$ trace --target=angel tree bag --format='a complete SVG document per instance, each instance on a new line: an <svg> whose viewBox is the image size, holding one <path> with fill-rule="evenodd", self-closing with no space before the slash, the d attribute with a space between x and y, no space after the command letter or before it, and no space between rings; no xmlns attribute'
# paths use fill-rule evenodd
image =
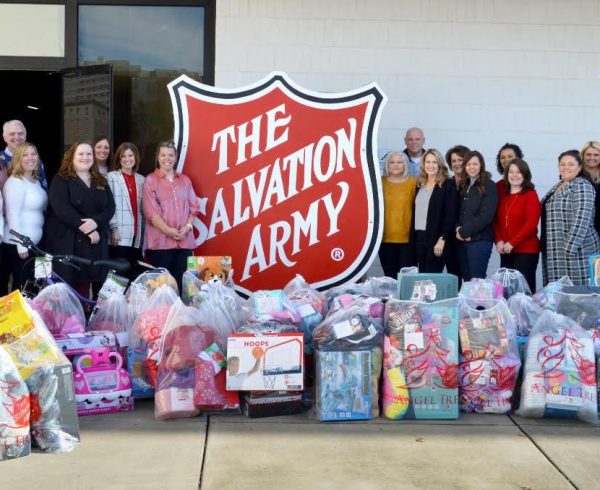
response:
<svg viewBox="0 0 600 490"><path fill-rule="evenodd" d="M527 349L523 381L521 389L521 402L517 414L524 417L540 418L545 417L576 418L589 423L598 423L598 415L596 381L596 368L592 335L567 316L545 310L534 326L529 338Z"/></svg>

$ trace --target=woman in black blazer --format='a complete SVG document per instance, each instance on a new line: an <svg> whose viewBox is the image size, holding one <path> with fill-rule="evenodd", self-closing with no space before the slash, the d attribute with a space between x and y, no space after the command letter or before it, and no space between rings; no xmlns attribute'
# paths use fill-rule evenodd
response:
<svg viewBox="0 0 600 490"><path fill-rule="evenodd" d="M420 172L414 204L411 231L411 242L415 247L415 254L420 272L438 273L443 271L447 251L446 242L453 236L458 206L458 193L454 180L449 178L448 169L440 152L434 148L425 152L421 159Z"/></svg>
<svg viewBox="0 0 600 490"><path fill-rule="evenodd" d="M94 260L108 259L109 255L109 222L115 211L114 199L105 177L101 175L95 163L91 143L74 143L66 152L57 175L53 179L49 192L50 214L46 222L45 231L46 247L49 253L59 255L75 255ZM55 270L84 296L89 297L90 282L94 284L97 291L106 277L106 271L99 267L79 266L79 270L59 264L54 264Z"/></svg>

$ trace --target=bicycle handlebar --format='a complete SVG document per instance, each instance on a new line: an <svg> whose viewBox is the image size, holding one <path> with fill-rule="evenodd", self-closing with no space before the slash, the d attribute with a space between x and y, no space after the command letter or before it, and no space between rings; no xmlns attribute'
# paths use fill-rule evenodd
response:
<svg viewBox="0 0 600 490"><path fill-rule="evenodd" d="M51 255L42 250L28 237L19 233L14 230L10 229L9 233L15 237L12 241L19 243L39 256L45 256L50 260L64 263L76 266L76 265L91 266L106 266L118 272L125 273L130 269L130 265L128 261L121 259L112 260L108 259L95 261L81 257L72 255Z"/></svg>

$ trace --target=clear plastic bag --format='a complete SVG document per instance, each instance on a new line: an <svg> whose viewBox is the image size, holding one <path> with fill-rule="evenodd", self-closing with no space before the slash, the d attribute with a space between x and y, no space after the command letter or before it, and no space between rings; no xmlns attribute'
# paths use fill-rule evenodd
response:
<svg viewBox="0 0 600 490"><path fill-rule="evenodd" d="M49 331L54 335L74 333L84 333L86 322L82 306L79 300L71 288L66 283L56 283L45 287L31 302L32 308L36 310L41 317Z"/></svg>
<svg viewBox="0 0 600 490"><path fill-rule="evenodd" d="M364 294L376 297L383 299L387 299L395 296L398 290L398 280L385 276L382 277L372 277L367 279L364 284Z"/></svg>
<svg viewBox="0 0 600 490"><path fill-rule="evenodd" d="M173 288L167 285L163 285L154 291L149 299L145 298L146 291L139 289L134 294L129 296L131 312L139 308L140 312L135 319L129 334L128 362L127 367L132 380L132 395L138 398L152 396L156 380L161 337L171 308L178 299L177 294Z"/></svg>
<svg viewBox="0 0 600 490"><path fill-rule="evenodd" d="M454 299L428 303L421 303L391 299L386 302L382 403L384 417L395 420L407 418L414 419L458 419L458 300Z"/></svg>
<svg viewBox="0 0 600 490"><path fill-rule="evenodd" d="M31 450L30 427L30 395L26 384L20 375L15 365L7 352L0 345L0 461L17 458L29 455Z"/></svg>
<svg viewBox="0 0 600 490"><path fill-rule="evenodd" d="M73 386L72 369L69 362L57 345L38 313L29 306L18 290L0 299L0 342L18 369L20 375L27 385L30 395L30 423L32 439L43 451L52 453L71 452L78 443L79 429L75 402L73 397L68 395Z"/></svg>
<svg viewBox="0 0 600 490"><path fill-rule="evenodd" d="M253 293L248 299L248 305L252 310L253 314L258 321L271 321L300 323L300 316L292 305L288 301L286 296L282 290L260 290Z"/></svg>
<svg viewBox="0 0 600 490"><path fill-rule="evenodd" d="M176 292L174 293L179 294L177 283L175 279L165 268L157 268L140 274L132 283L130 289L132 288L135 290L140 289L145 290L147 297L151 297L155 290L164 285L171 287Z"/></svg>
<svg viewBox="0 0 600 490"><path fill-rule="evenodd" d="M522 273L518 270L505 268L499 268L490 278L495 281L499 282L504 288L503 293L505 299L509 299L513 295L517 293L523 293L521 294L531 295L532 293L526 280Z"/></svg>
<svg viewBox="0 0 600 490"><path fill-rule="evenodd" d="M534 325L528 341L523 380L521 388L521 400L519 409L516 413L521 416L536 418L546 417L577 418L585 422L598 423L598 413L596 383L596 366L592 336L573 320L563 315L546 310Z"/></svg>
<svg viewBox="0 0 600 490"><path fill-rule="evenodd" d="M182 292L181 297L184 304L188 306L198 306L205 300L209 284L199 279L196 274L186 271L182 277Z"/></svg>
<svg viewBox="0 0 600 490"><path fill-rule="evenodd" d="M325 296L309 285L301 276L298 275L288 283L283 290L287 297L288 302L291 304L300 317L300 327L304 334L304 347L306 353L312 353L312 333L315 327L321 323L323 319L325 302Z"/></svg>
<svg viewBox="0 0 600 490"><path fill-rule="evenodd" d="M195 372L196 361L207 348L217 341L224 342L219 333L209 326L205 325L200 313L196 308L186 306L178 299L171 309L161 340L158 367L158 373L155 397L155 419L165 419L196 416L199 412L194 403Z"/></svg>
<svg viewBox="0 0 600 490"><path fill-rule="evenodd" d="M556 311L556 293L569 286L573 286L572 282L568 276L564 276L557 281L548 283L544 288L535 293L532 297L541 307L552 311Z"/></svg>
<svg viewBox="0 0 600 490"><path fill-rule="evenodd" d="M131 331L132 323L131 312L124 294L120 293L114 293L105 298L88 325L88 330L97 331L110 331L114 333L118 341L119 347L126 347L129 343L129 332Z"/></svg>
<svg viewBox="0 0 600 490"><path fill-rule="evenodd" d="M488 300L480 299L475 300L462 298L460 304L459 334L461 349L461 354L458 368L459 376L460 410L468 412L493 413L506 413L511 410L513 397L521 363L518 353L515 321L504 298Z"/></svg>
<svg viewBox="0 0 600 490"><path fill-rule="evenodd" d="M522 293L516 293L507 300L508 307L515 320L517 331L517 335L525 337L529 335L533 326L544 310L533 299L533 298Z"/></svg>
<svg viewBox="0 0 600 490"><path fill-rule="evenodd" d="M582 286L569 286L555 293L556 303L556 312L572 319L579 325L591 334L594 343L595 355L600 357L600 287Z"/></svg>
<svg viewBox="0 0 600 490"><path fill-rule="evenodd" d="M339 311L328 316L321 325L313 331L316 362L315 379L316 383L315 414L321 420L345 420L374 418L379 416L379 379L381 374L383 351L383 329L380 321L374 321L360 308L355 306L348 309Z"/></svg>
<svg viewBox="0 0 600 490"><path fill-rule="evenodd" d="M503 298L503 287L500 282L490 279L484 279L476 278L469 281L463 282L459 293L461 297L471 299L481 299L488 300Z"/></svg>

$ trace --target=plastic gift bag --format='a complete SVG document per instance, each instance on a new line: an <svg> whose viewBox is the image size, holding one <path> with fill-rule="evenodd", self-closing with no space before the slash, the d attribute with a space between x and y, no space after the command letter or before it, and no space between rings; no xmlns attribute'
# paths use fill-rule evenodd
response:
<svg viewBox="0 0 600 490"><path fill-rule="evenodd" d="M91 318L88 326L88 330L97 331L109 331L114 333L118 341L119 347L126 347L129 343L129 334L132 325L131 312L124 294L120 293L113 293L104 299L93 318Z"/></svg>
<svg viewBox="0 0 600 490"><path fill-rule="evenodd" d="M573 286L572 282L568 276L564 276L557 281L550 282L543 288L534 294L532 297L541 307L552 311L556 311L556 293L569 286Z"/></svg>
<svg viewBox="0 0 600 490"><path fill-rule="evenodd" d="M260 290L253 293L248 299L248 305L252 310L253 314L258 321L275 321L300 323L300 315L296 312L294 308L288 301L286 296L282 290Z"/></svg>
<svg viewBox="0 0 600 490"><path fill-rule="evenodd" d="M502 283L492 279L484 279L476 278L469 281L463 282L459 295L464 298L489 300L503 298L503 288Z"/></svg>
<svg viewBox="0 0 600 490"><path fill-rule="evenodd" d="M321 420L338 420L367 419L379 417L379 392L378 387L382 364L383 330L381 322L371 318L360 308L356 306L329 315L320 326L315 329L313 333L316 361L316 370L315 375L316 385L315 414Z"/></svg>
<svg viewBox="0 0 600 490"><path fill-rule="evenodd" d="M566 316L572 319L579 325L591 334L593 339L596 356L600 356L600 287L582 286L567 286L555 294L556 302L556 312Z"/></svg>
<svg viewBox="0 0 600 490"><path fill-rule="evenodd" d="M199 279L196 274L189 271L185 271L182 277L182 290L181 297L184 304L188 306L199 306L205 299L209 284Z"/></svg>
<svg viewBox="0 0 600 490"><path fill-rule="evenodd" d="M543 312L543 308L536 303L533 298L522 293L516 293L508 299L507 304L515 320L517 331L517 337L516 337L519 354L522 362L524 362L525 356L525 350L528 337L534 324Z"/></svg>
<svg viewBox="0 0 600 490"><path fill-rule="evenodd" d="M491 277L491 279L500 283L504 289L503 293L506 300L516 293L520 293L528 295L532 294L528 284L525 278L521 272L517 270L505 268L499 268Z"/></svg>
<svg viewBox="0 0 600 490"><path fill-rule="evenodd" d="M135 320L129 334L128 362L127 367L132 380L132 395L137 398L152 396L154 386L156 385L157 365L159 354L161 337L171 308L178 298L174 289L167 285L163 285L154 291L149 299L145 298L145 291L143 295L138 294L130 295L130 301L140 301L145 300L141 306L134 305L132 310L139 308L141 311Z"/></svg>
<svg viewBox="0 0 600 490"><path fill-rule="evenodd" d="M195 371L196 362L202 353L211 345L216 342L221 345L225 342L221 334L211 327L206 325L199 311L192 307L187 307L178 299L173 306L168 317L160 343L158 370L155 398L155 418L160 419L191 417L200 413L194 404Z"/></svg>
<svg viewBox="0 0 600 490"><path fill-rule="evenodd" d="M312 353L312 333L315 327L322 322L325 303L325 296L312 287L299 275L298 275L283 288L288 300L300 317L300 326L301 330L304 334L304 344L306 353Z"/></svg>
<svg viewBox="0 0 600 490"><path fill-rule="evenodd" d="M78 333L84 333L86 322L82 306L79 300L71 288L66 283L58 283L46 286L32 301L31 304L32 308L36 310L41 317L49 331L56 336L63 334Z"/></svg>
<svg viewBox="0 0 600 490"><path fill-rule="evenodd" d="M30 427L30 400L29 391L8 353L0 345L0 461L29 455L31 450Z"/></svg>
<svg viewBox="0 0 600 490"><path fill-rule="evenodd" d="M391 299L386 302L383 377L383 394L382 399L383 415L389 419L458 419L458 300L454 299L428 303L421 303Z"/></svg>
<svg viewBox="0 0 600 490"><path fill-rule="evenodd" d="M510 410L521 363L516 342L516 324L504 298L496 300L472 300L463 298L460 302L459 334L461 349L459 368L460 409L467 412L494 413L506 413Z"/></svg>
<svg viewBox="0 0 600 490"><path fill-rule="evenodd" d="M165 268L157 268L140 274L132 283L130 289L137 290L142 290L146 292L147 297L151 297L155 290L164 285L166 285L172 288L176 294L179 294L177 283L175 279Z"/></svg>
<svg viewBox="0 0 600 490"><path fill-rule="evenodd" d="M371 296L378 297L382 299L387 299L395 296L398 289L398 280L385 276L381 277L371 277L366 280L363 285L365 294Z"/></svg>
<svg viewBox="0 0 600 490"><path fill-rule="evenodd" d="M73 378L71 365L61 351L38 313L28 305L17 289L12 293L0 299L0 344L7 352L18 369L20 375L27 385L30 395L30 423L33 440L44 452L70 452L79 441L79 429L73 389Z"/></svg>
<svg viewBox="0 0 600 490"><path fill-rule="evenodd" d="M523 381L521 389L521 402L517 415L536 418L545 417L576 418L589 423L598 423L596 383L596 368L592 336L569 317L545 310L532 329L527 347Z"/></svg>

